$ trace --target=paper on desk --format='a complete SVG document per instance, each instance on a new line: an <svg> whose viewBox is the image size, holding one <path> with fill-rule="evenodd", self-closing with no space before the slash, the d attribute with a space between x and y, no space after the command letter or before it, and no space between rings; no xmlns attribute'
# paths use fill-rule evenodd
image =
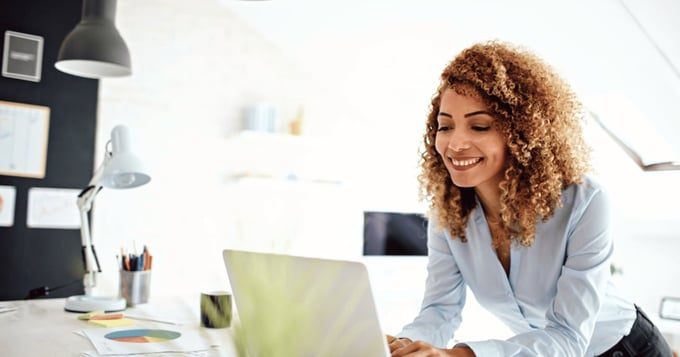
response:
<svg viewBox="0 0 680 357"><path fill-rule="evenodd" d="M10 312L13 311L17 310L17 307L10 305L0 305L0 313Z"/></svg>
<svg viewBox="0 0 680 357"><path fill-rule="evenodd" d="M141 304L125 311L125 316L133 319L151 321L170 324L179 325L194 323L198 323L198 314L189 309L181 310L175 305Z"/></svg>
<svg viewBox="0 0 680 357"><path fill-rule="evenodd" d="M87 329L81 330L90 341L95 348L98 354L107 356L120 355L154 353L168 353L173 352L184 353L200 351L206 351L213 347L217 347L217 344L207 342L196 329L184 329L174 326L167 329L151 328L139 328L131 327L115 329Z"/></svg>
<svg viewBox="0 0 680 357"><path fill-rule="evenodd" d="M200 357L207 357L214 356L209 349L204 351L178 352L169 352L136 354L132 355L131 354L113 355L107 355L107 357L130 357L128 356L142 357L146 356L151 357L181 357L185 356ZM81 356L88 357L99 357L103 356L94 351L84 351Z"/></svg>

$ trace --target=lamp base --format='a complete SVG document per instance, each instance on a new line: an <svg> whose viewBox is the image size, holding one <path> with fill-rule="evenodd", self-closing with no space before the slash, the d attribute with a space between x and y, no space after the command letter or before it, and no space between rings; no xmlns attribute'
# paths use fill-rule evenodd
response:
<svg viewBox="0 0 680 357"><path fill-rule="evenodd" d="M64 310L71 312L77 312L84 313L103 310L103 311L108 312L123 311L126 307L126 300L123 298L118 298L102 297L82 295L67 297Z"/></svg>

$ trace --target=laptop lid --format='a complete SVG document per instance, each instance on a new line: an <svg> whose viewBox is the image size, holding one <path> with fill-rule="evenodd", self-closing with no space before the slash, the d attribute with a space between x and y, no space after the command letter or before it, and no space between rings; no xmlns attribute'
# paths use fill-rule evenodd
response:
<svg viewBox="0 0 680 357"><path fill-rule="evenodd" d="M355 262L233 250L223 250L224 261L227 269L238 317L235 340L253 356L389 356L384 334L381 330L366 268L361 262Z"/></svg>

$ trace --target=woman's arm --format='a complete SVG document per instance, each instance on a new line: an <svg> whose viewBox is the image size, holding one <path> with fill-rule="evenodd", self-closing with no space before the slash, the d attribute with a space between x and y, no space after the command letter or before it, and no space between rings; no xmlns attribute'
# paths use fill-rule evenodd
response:
<svg viewBox="0 0 680 357"><path fill-rule="evenodd" d="M448 244L449 236L442 231L435 230L435 223L429 223L428 228L428 274L425 286L425 292L420 312L413 322L405 326L397 336L406 337L413 341L424 341L440 348L445 348L453 337L453 333L461 324L461 311L464 305L466 288L461 274Z"/></svg>

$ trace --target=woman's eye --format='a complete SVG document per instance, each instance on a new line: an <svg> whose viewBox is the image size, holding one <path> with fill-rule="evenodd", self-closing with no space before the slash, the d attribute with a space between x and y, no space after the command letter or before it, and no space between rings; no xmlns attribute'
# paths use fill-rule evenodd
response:
<svg viewBox="0 0 680 357"><path fill-rule="evenodd" d="M441 126L437 128L437 130L438 132L447 131L451 128L447 126Z"/></svg>
<svg viewBox="0 0 680 357"><path fill-rule="evenodd" d="M487 131L490 129L490 126L473 126L472 128L473 130L482 132Z"/></svg>

